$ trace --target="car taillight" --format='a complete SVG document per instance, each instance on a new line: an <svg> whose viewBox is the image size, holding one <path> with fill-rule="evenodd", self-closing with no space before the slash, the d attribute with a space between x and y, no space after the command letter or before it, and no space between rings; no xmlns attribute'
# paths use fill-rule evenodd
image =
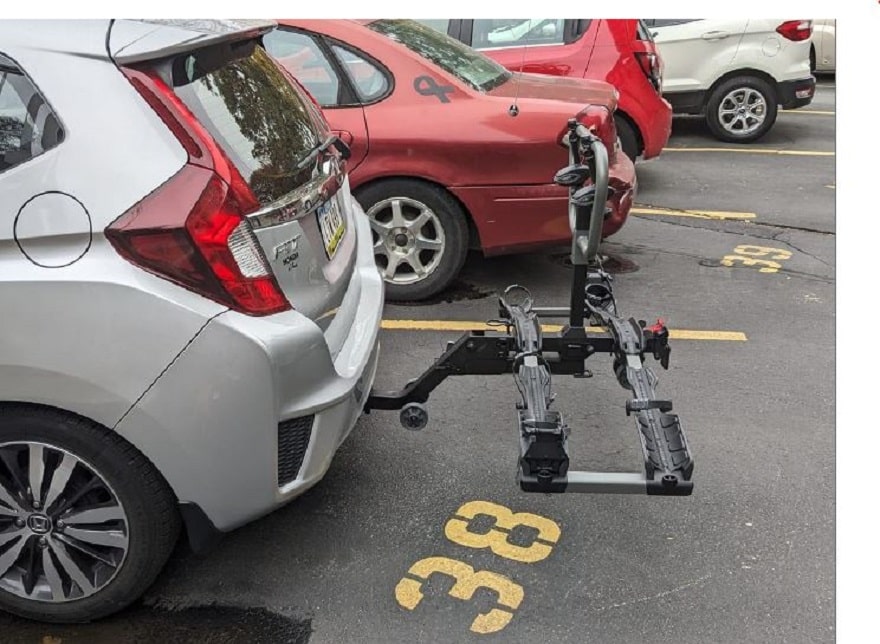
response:
<svg viewBox="0 0 880 644"><path fill-rule="evenodd" d="M635 52L635 56L643 72L651 83L655 90L660 93L662 84L662 74L660 58L657 54L646 52Z"/></svg>
<svg viewBox="0 0 880 644"><path fill-rule="evenodd" d="M612 113L603 105L589 105L577 114L577 118L580 123L592 131L601 139L605 146L608 153L609 163L613 163L616 159L617 137L616 125ZM567 133L567 127L560 135L559 142L564 145L563 138Z"/></svg>
<svg viewBox="0 0 880 644"><path fill-rule="evenodd" d="M187 163L178 172L107 227L105 234L116 250L131 263L231 308L250 315L266 315L290 309L291 305L279 288L245 216L259 208L259 202L237 169L195 117L159 76L150 71L123 68L123 73L183 146L188 156Z"/></svg>
<svg viewBox="0 0 880 644"><path fill-rule="evenodd" d="M790 20L782 23L776 28L776 32L789 40L797 42L806 40L810 38L812 34L812 20Z"/></svg>

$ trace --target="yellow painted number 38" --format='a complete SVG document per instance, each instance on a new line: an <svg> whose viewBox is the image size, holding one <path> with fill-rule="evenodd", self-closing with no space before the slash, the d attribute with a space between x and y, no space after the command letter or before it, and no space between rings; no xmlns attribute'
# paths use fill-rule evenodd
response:
<svg viewBox="0 0 880 644"><path fill-rule="evenodd" d="M460 545L475 548L488 548L496 555L519 562L532 563L545 559L551 552L561 533L559 526L552 520L530 513L515 513L506 507L486 501L471 501L461 506L446 524L444 532L448 539ZM480 587L493 591L498 597L498 606L476 617L469 628L472 632L484 634L500 631L509 623L524 597L524 591L521 586L503 575L485 570L477 571L471 566L460 561L435 555L421 560L411 566L407 574L396 586L395 595L399 604L409 610L415 609L423 599L422 586L432 574L444 574L454 579L455 583L448 591L449 596L468 601ZM510 543L510 531L521 526L534 530L537 534L529 546L520 546ZM487 533L471 532L471 523L479 514L494 519L494 525Z"/></svg>

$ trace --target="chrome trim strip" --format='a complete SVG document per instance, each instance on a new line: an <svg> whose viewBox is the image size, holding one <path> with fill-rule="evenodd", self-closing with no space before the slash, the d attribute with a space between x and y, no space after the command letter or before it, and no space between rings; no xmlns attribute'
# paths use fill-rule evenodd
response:
<svg viewBox="0 0 880 644"><path fill-rule="evenodd" d="M298 219L314 211L331 196L328 186L335 181L341 188L346 174L335 157L331 157L309 181L264 207L245 216L253 230L260 230L284 224Z"/></svg>

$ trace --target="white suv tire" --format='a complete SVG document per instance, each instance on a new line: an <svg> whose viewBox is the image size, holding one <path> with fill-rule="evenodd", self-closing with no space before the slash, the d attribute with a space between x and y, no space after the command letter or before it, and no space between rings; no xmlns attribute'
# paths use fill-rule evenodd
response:
<svg viewBox="0 0 880 644"><path fill-rule="evenodd" d="M712 90L706 105L706 116L708 125L714 136L726 142L743 143L751 142L761 138L772 128L778 113L778 100L774 86L758 76L742 75L730 78L720 83Z"/></svg>

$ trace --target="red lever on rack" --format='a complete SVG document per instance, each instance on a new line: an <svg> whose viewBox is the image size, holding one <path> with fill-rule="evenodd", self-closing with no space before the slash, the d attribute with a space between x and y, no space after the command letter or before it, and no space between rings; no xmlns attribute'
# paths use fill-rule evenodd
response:
<svg viewBox="0 0 880 644"><path fill-rule="evenodd" d="M658 318L655 324L646 329L652 332L652 333L657 334L662 333L667 331L665 324L665 320L662 318Z"/></svg>

